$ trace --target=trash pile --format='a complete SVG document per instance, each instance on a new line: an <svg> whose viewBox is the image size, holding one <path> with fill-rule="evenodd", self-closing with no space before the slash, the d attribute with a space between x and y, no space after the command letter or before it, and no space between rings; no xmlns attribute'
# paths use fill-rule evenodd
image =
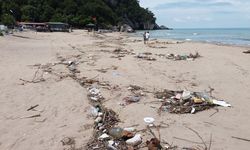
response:
<svg viewBox="0 0 250 150"><path fill-rule="evenodd" d="M166 57L167 59L171 59L176 61L181 60L194 60L202 56L197 52L194 54L190 53L189 55L182 55L168 54Z"/></svg>
<svg viewBox="0 0 250 150"><path fill-rule="evenodd" d="M185 90L181 91L175 91L166 90L159 92L155 92L155 97L161 101L162 101L162 104L160 108L160 111L167 111L167 112L179 114L190 113L194 114L194 113L212 108L216 106L231 107L231 105L226 102L222 100L217 100L212 96L206 92L193 92Z"/></svg>
<svg viewBox="0 0 250 150"><path fill-rule="evenodd" d="M115 112L110 109L105 108L101 103L101 101L105 99L104 98L101 93L99 89L95 87L92 87L88 88L88 98L92 104L92 106L90 110L91 116L95 118L94 122L95 122L94 128L95 130L94 136L92 140L87 144L87 150L98 149L126 150L130 147L135 147L143 142L140 134L133 133L135 132L135 128L125 128L115 127L116 125L119 121L118 116Z"/></svg>
<svg viewBox="0 0 250 150"><path fill-rule="evenodd" d="M113 52L113 54L117 55L115 56L110 56L113 58L118 58L125 57L127 55L131 55L135 54L132 52L133 50L130 51L125 49L117 48L119 49L115 49Z"/></svg>
<svg viewBox="0 0 250 150"><path fill-rule="evenodd" d="M140 53L135 56L137 58L149 61L156 61L156 58L151 57L152 53L144 52L146 53Z"/></svg>

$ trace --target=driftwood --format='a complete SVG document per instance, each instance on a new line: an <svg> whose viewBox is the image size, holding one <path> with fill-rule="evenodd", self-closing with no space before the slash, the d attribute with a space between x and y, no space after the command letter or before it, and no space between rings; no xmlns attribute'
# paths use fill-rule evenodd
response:
<svg viewBox="0 0 250 150"><path fill-rule="evenodd" d="M33 110L35 108L39 106L39 104L32 106L31 107L26 110L28 111Z"/></svg>
<svg viewBox="0 0 250 150"><path fill-rule="evenodd" d="M189 127L185 127L195 133L200 139L201 140L203 145L204 145L204 150L208 150L208 148L205 142L198 132L191 128Z"/></svg>
<svg viewBox="0 0 250 150"><path fill-rule="evenodd" d="M37 114L37 115L28 116L24 117L21 117L21 119L23 119L34 118L41 117L41 114Z"/></svg>
<svg viewBox="0 0 250 150"><path fill-rule="evenodd" d="M250 139L247 139L238 137L232 136L232 138L244 141L250 142Z"/></svg>

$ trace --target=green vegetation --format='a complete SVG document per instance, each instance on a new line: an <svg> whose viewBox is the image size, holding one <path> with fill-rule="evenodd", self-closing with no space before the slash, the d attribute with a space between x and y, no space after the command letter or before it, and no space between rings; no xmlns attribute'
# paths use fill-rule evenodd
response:
<svg viewBox="0 0 250 150"><path fill-rule="evenodd" d="M54 21L66 22L76 27L82 27L89 23L97 23L101 27L106 27L114 25L118 25L123 23L127 23L131 25L136 29L143 29L145 23L155 24L155 18L153 13L147 9L141 8L137 0L0 0L0 21L6 25L11 26L13 23L13 18L17 21L45 22Z"/></svg>

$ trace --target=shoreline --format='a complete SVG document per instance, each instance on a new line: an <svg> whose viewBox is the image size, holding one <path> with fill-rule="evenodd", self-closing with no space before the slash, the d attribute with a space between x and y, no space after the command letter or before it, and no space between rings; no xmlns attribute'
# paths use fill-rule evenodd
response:
<svg viewBox="0 0 250 150"><path fill-rule="evenodd" d="M209 41L203 40L205 41L200 40L196 40L190 39L192 40L184 39L178 39L166 38L168 37L164 38L158 38L152 37L153 39L166 40L180 41L185 42L204 43L214 44L219 45L231 46L242 47L250 48L250 40L248 44L238 44L228 43L213 41ZM140 38L142 35L138 36L140 35L137 36L136 34L137 34L136 32L139 31L137 32L142 32L145 30L141 31L143 30L137 30L135 33L128 33L131 34L135 34L131 36L138 37ZM241 28L244 29L250 29L248 28ZM237 28L231 28L234 29L239 29ZM160 30L156 30L157 31L162 31ZM163 31L167 31L169 30L165 30ZM156 31L154 30L152 30L152 31ZM210 29L213 30L215 29ZM203 29L202 27L201 29ZM185 28L184 30L186 30ZM146 29L145 31L147 31Z"/></svg>

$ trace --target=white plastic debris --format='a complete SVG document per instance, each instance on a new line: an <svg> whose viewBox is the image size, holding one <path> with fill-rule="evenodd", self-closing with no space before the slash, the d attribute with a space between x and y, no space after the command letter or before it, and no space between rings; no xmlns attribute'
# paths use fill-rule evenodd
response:
<svg viewBox="0 0 250 150"><path fill-rule="evenodd" d="M108 148L111 150L116 150L118 149L113 146L115 143L113 140L109 140L111 141L108 141Z"/></svg>
<svg viewBox="0 0 250 150"><path fill-rule="evenodd" d="M184 90L182 94L182 99L185 100L191 98L191 92L189 91Z"/></svg>
<svg viewBox="0 0 250 150"><path fill-rule="evenodd" d="M98 101L98 97L90 97L90 99L94 101Z"/></svg>
<svg viewBox="0 0 250 150"><path fill-rule="evenodd" d="M91 106L90 110L90 114L92 117L96 117L100 114L98 114L98 109L92 106Z"/></svg>
<svg viewBox="0 0 250 150"><path fill-rule="evenodd" d="M104 113L100 112L98 114L99 117L103 116L103 114Z"/></svg>
<svg viewBox="0 0 250 150"><path fill-rule="evenodd" d="M140 134L136 134L133 138L127 140L126 143L127 144L129 145L136 146L142 143L142 139Z"/></svg>
<svg viewBox="0 0 250 150"><path fill-rule="evenodd" d="M144 120L144 122L150 125L151 123L152 125L155 120L154 118L150 117L145 117Z"/></svg>
<svg viewBox="0 0 250 150"><path fill-rule="evenodd" d="M97 117L95 120L96 123L98 123L102 121L102 117Z"/></svg>
<svg viewBox="0 0 250 150"><path fill-rule="evenodd" d="M111 141L108 141L108 145L112 145L111 146L115 143L113 140L109 140Z"/></svg>
<svg viewBox="0 0 250 150"><path fill-rule="evenodd" d="M216 100L214 99L212 100L213 104L214 104L225 107L231 107L231 104L228 103L222 100Z"/></svg>
<svg viewBox="0 0 250 150"><path fill-rule="evenodd" d="M91 94L96 95L100 93L100 90L96 88L90 88L89 91Z"/></svg>
<svg viewBox="0 0 250 150"><path fill-rule="evenodd" d="M72 61L68 61L68 65L71 65L75 62Z"/></svg>
<svg viewBox="0 0 250 150"><path fill-rule="evenodd" d="M124 131L133 132L135 131L135 128L131 127L129 128L125 128L123 129Z"/></svg>
<svg viewBox="0 0 250 150"><path fill-rule="evenodd" d="M195 112L195 108L193 107L192 106L191 114L194 114Z"/></svg>
<svg viewBox="0 0 250 150"><path fill-rule="evenodd" d="M110 138L111 137L107 134L105 133L101 135L98 139L103 140Z"/></svg>

